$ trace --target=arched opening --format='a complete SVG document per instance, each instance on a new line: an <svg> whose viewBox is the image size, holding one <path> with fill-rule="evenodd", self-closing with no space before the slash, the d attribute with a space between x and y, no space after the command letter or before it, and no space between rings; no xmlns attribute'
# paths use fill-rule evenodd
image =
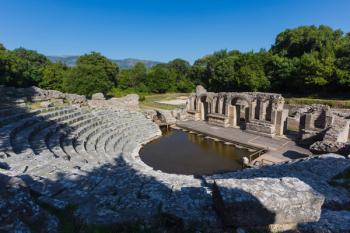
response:
<svg viewBox="0 0 350 233"><path fill-rule="evenodd" d="M254 118L257 120L259 120L260 109L261 105L261 100L257 100L257 103L255 109L255 114Z"/></svg>
<svg viewBox="0 0 350 233"><path fill-rule="evenodd" d="M232 99L231 104L234 108L235 112L234 113L233 126L236 126L242 128L240 129L245 129L246 127L246 122L248 121L249 117L249 103L246 99L238 97Z"/></svg>
<svg viewBox="0 0 350 233"><path fill-rule="evenodd" d="M268 101L266 109L266 113L265 120L267 121L271 121L272 109L272 104L273 103L269 102Z"/></svg>
<svg viewBox="0 0 350 233"><path fill-rule="evenodd" d="M214 98L214 101L213 102L215 107L214 112L217 113L221 113L219 112L220 102L220 98Z"/></svg>
<svg viewBox="0 0 350 233"><path fill-rule="evenodd" d="M226 97L221 97L223 98L222 103L222 110L221 108L222 112L221 113L225 115L226 113L226 103L227 105Z"/></svg>

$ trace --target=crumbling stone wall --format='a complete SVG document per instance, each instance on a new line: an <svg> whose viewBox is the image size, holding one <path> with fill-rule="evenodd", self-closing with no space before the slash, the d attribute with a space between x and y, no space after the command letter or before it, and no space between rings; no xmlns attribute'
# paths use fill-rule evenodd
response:
<svg viewBox="0 0 350 233"><path fill-rule="evenodd" d="M280 94L256 92L224 92L218 93L208 92L201 86L197 86L196 93L193 93L189 98L187 102L187 111L189 119L199 121L199 120L208 121L208 123L225 127L239 127L253 133L262 134L268 136L283 135L285 125L285 121L287 117L287 111L283 109L284 103L284 99Z"/></svg>
<svg viewBox="0 0 350 233"><path fill-rule="evenodd" d="M9 87L0 85L0 92L1 94L0 98L5 101L16 101L20 100L25 101L32 101L36 102L45 101L55 101L59 100L68 102L74 104L86 104L87 101L85 96L81 95L67 93L63 93L59 91L53 90L45 90L34 86L26 88L21 88Z"/></svg>
<svg viewBox="0 0 350 233"><path fill-rule="evenodd" d="M136 94L130 94L124 97L118 98L105 99L102 93L97 93L92 96L93 98L90 100L88 100L88 104L90 107L97 108L119 109L128 110L139 110L139 96Z"/></svg>
<svg viewBox="0 0 350 233"><path fill-rule="evenodd" d="M339 111L335 109L331 109L329 106L323 105L312 105L306 107L303 112L300 113L299 142L299 144L309 147L312 152L317 153L326 153L328 152L344 154L350 154L349 131L350 117L350 113L343 111Z"/></svg>

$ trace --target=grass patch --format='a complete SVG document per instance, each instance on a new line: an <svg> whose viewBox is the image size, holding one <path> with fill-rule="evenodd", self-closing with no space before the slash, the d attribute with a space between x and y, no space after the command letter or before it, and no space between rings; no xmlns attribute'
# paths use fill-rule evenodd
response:
<svg viewBox="0 0 350 233"><path fill-rule="evenodd" d="M41 102L31 102L27 101L26 104L26 106L30 109L34 110L42 108L41 106Z"/></svg>
<svg viewBox="0 0 350 233"><path fill-rule="evenodd" d="M140 98L139 100L140 102L140 107L144 109L150 109L148 108L155 109L173 110L182 107L186 107L184 106L178 106L167 104L158 103L157 101L171 100L175 99L179 97L188 97L190 93L174 93L156 94L147 92L145 89L139 88L134 88L124 89L114 88L106 95L109 97L123 97L129 94L138 94Z"/></svg>
<svg viewBox="0 0 350 233"><path fill-rule="evenodd" d="M320 104L329 105L330 107L337 108L350 108L350 100L341 100L327 99L323 99L305 98L285 98L287 104L309 105L314 104Z"/></svg>
<svg viewBox="0 0 350 233"><path fill-rule="evenodd" d="M155 108L159 109L172 110L183 107L185 106L178 106L160 103L156 102L159 101L172 100L181 97L187 97L190 95L187 93L167 93L165 94L156 94L146 95L143 101L140 101L140 107L145 109L150 108L154 109Z"/></svg>

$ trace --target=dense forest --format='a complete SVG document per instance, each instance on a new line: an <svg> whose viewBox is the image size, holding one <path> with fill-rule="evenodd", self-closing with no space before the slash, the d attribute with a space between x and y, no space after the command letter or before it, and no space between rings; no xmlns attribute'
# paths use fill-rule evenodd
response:
<svg viewBox="0 0 350 233"><path fill-rule="evenodd" d="M53 63L45 56L34 51L21 48L9 50L0 44L0 85L23 87L34 85L47 89L52 89L90 96L94 93L99 92L115 96L133 92L142 93L191 92L197 84L201 84L211 91L265 91L276 92L293 95L333 95L345 93L350 89L350 34L321 25L322 26L303 26L293 29L288 29L278 34L274 43L269 50L262 50L258 52L246 52L222 50L196 60L193 65L183 59L176 59L167 63L156 65L149 69L142 63L137 63L132 69L121 69L114 63L99 53L93 52L79 57L74 67L69 67L62 63Z"/></svg>

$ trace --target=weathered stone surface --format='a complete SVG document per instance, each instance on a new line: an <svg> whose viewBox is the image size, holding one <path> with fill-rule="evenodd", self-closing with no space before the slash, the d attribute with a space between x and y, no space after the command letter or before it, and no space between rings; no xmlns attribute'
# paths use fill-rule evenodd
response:
<svg viewBox="0 0 350 233"><path fill-rule="evenodd" d="M65 96L66 100L71 103L76 104L86 104L87 101L85 96L81 95L73 94L66 93Z"/></svg>
<svg viewBox="0 0 350 233"><path fill-rule="evenodd" d="M0 232L6 232L10 233L15 232L32 232L31 229L36 229L44 233L58 232L58 219L47 213L34 202L29 192L29 190L21 179L7 176L0 173L0 185L1 189L0 194Z"/></svg>
<svg viewBox="0 0 350 233"><path fill-rule="evenodd" d="M318 141L312 144L309 149L314 153L317 154L321 154L326 152L329 153L336 153L344 155L348 155L350 152L350 143L335 142L333 141L328 140L324 140L322 141Z"/></svg>
<svg viewBox="0 0 350 233"><path fill-rule="evenodd" d="M197 177L164 173L154 170L142 161L138 153L143 145L162 135L158 126L139 111L124 109L135 103L135 95L130 98L115 101L105 100L96 100L101 108L91 108L73 104L65 106L33 110L21 109L17 106L0 106L1 121L0 134L0 173L12 178L21 177L23 184L39 196L36 201L49 205L53 208L61 209L69 205L76 205L75 215L86 224L109 224L140 220L149 223L160 214L169 217L166 222L182 222L186 225L195 222L211 233L213 229L222 232L219 227L219 221L212 206L212 184L214 180L243 185L242 180L247 180L248 192L253 186L253 182L259 181L258 189L262 194L251 190L253 196L260 202L267 204L266 210L287 214L277 208L282 202L271 203L267 200L259 200L260 196L267 198L290 196L290 190L297 189L290 203L301 203L306 206L302 200L314 200L298 189L300 181L324 198L322 212L326 210L343 209L350 201L349 192L343 188L331 186L329 180L336 174L350 165L350 160L336 155L328 155L267 167L246 170L207 177ZM29 229L27 222L18 216L15 223L10 222L5 226L16 227L24 232ZM14 200L5 195L0 190L0 204L5 203L4 208L11 209L19 206L10 207L6 200ZM223 200L236 194L224 191ZM270 196L265 188L270 187ZM174 112L168 113L174 117Z"/></svg>
<svg viewBox="0 0 350 233"><path fill-rule="evenodd" d="M157 114L158 118L161 122L161 123L169 125L175 124L176 122L176 118L172 115L172 111L166 110L157 110Z"/></svg>
<svg viewBox="0 0 350 233"><path fill-rule="evenodd" d="M349 121L350 115L349 111L333 109L326 105L313 105L309 106L305 106L300 116L299 135L299 144L306 146L310 146L310 150L314 153L318 153L319 154L332 152L333 153L339 153L345 155L349 153L349 145L350 126L349 128L350 120Z"/></svg>
<svg viewBox="0 0 350 233"><path fill-rule="evenodd" d="M199 85L197 85L196 88L196 95L199 96L199 95L207 93L207 91L203 86Z"/></svg>
<svg viewBox="0 0 350 233"><path fill-rule="evenodd" d="M103 100L93 99L88 101L88 105L91 107L96 108L106 108L118 110L118 109L131 110L138 110L139 108L139 96L135 94L130 94L126 96L119 98L112 98L107 100Z"/></svg>
<svg viewBox="0 0 350 233"><path fill-rule="evenodd" d="M286 177L280 178L264 178L242 179L227 180L223 179L216 179L215 181L222 199L224 208L216 207L221 211L224 216L225 224L235 226L263 226L271 224L283 224L309 222L314 221L318 221L321 213L321 207L324 201L324 197L310 186L296 178Z"/></svg>
<svg viewBox="0 0 350 233"><path fill-rule="evenodd" d="M315 220L320 213L330 209L339 209L346 208L350 203L350 193L345 188L332 186L329 182L335 175L350 167L350 160L346 159L342 156L333 154L328 154L313 158L297 160L293 162L253 169L247 169L237 172L211 176L206 178L207 182L212 183L215 181L218 187L219 198L221 197L221 205L216 205L223 218L227 224L247 225L248 224L256 225L270 223L296 223L305 222L309 220ZM224 210L228 210L228 216L224 215ZM258 215L264 214L265 219ZM245 219L241 216L250 216Z"/></svg>
<svg viewBox="0 0 350 233"><path fill-rule="evenodd" d="M247 129L251 132L258 134L266 135L272 137L276 135L283 135L286 118L288 111L283 109L284 103L284 98L279 94L273 93L251 92L224 92L218 93L208 92L200 86L197 86L196 93L191 94L188 99L186 107L187 117L190 120L201 121L208 121L216 125L224 127L235 127L243 129ZM226 120L217 119L214 114L224 115Z"/></svg>
<svg viewBox="0 0 350 233"><path fill-rule="evenodd" d="M44 108L52 107L53 105L54 104L49 101L44 101L40 103L40 106Z"/></svg>
<svg viewBox="0 0 350 233"><path fill-rule="evenodd" d="M104 94L102 93L96 93L92 95L91 99L94 100L105 100Z"/></svg>
<svg viewBox="0 0 350 233"><path fill-rule="evenodd" d="M33 86L32 87L24 88L6 87L2 87L1 90L2 96L0 96L1 99L4 99L13 101L17 101L21 99L29 100L34 101L45 101L58 99L57 100L63 99L61 100L67 100L67 102L79 104L85 104L86 100L85 96L59 92L61 91L51 90L44 90L40 88Z"/></svg>

